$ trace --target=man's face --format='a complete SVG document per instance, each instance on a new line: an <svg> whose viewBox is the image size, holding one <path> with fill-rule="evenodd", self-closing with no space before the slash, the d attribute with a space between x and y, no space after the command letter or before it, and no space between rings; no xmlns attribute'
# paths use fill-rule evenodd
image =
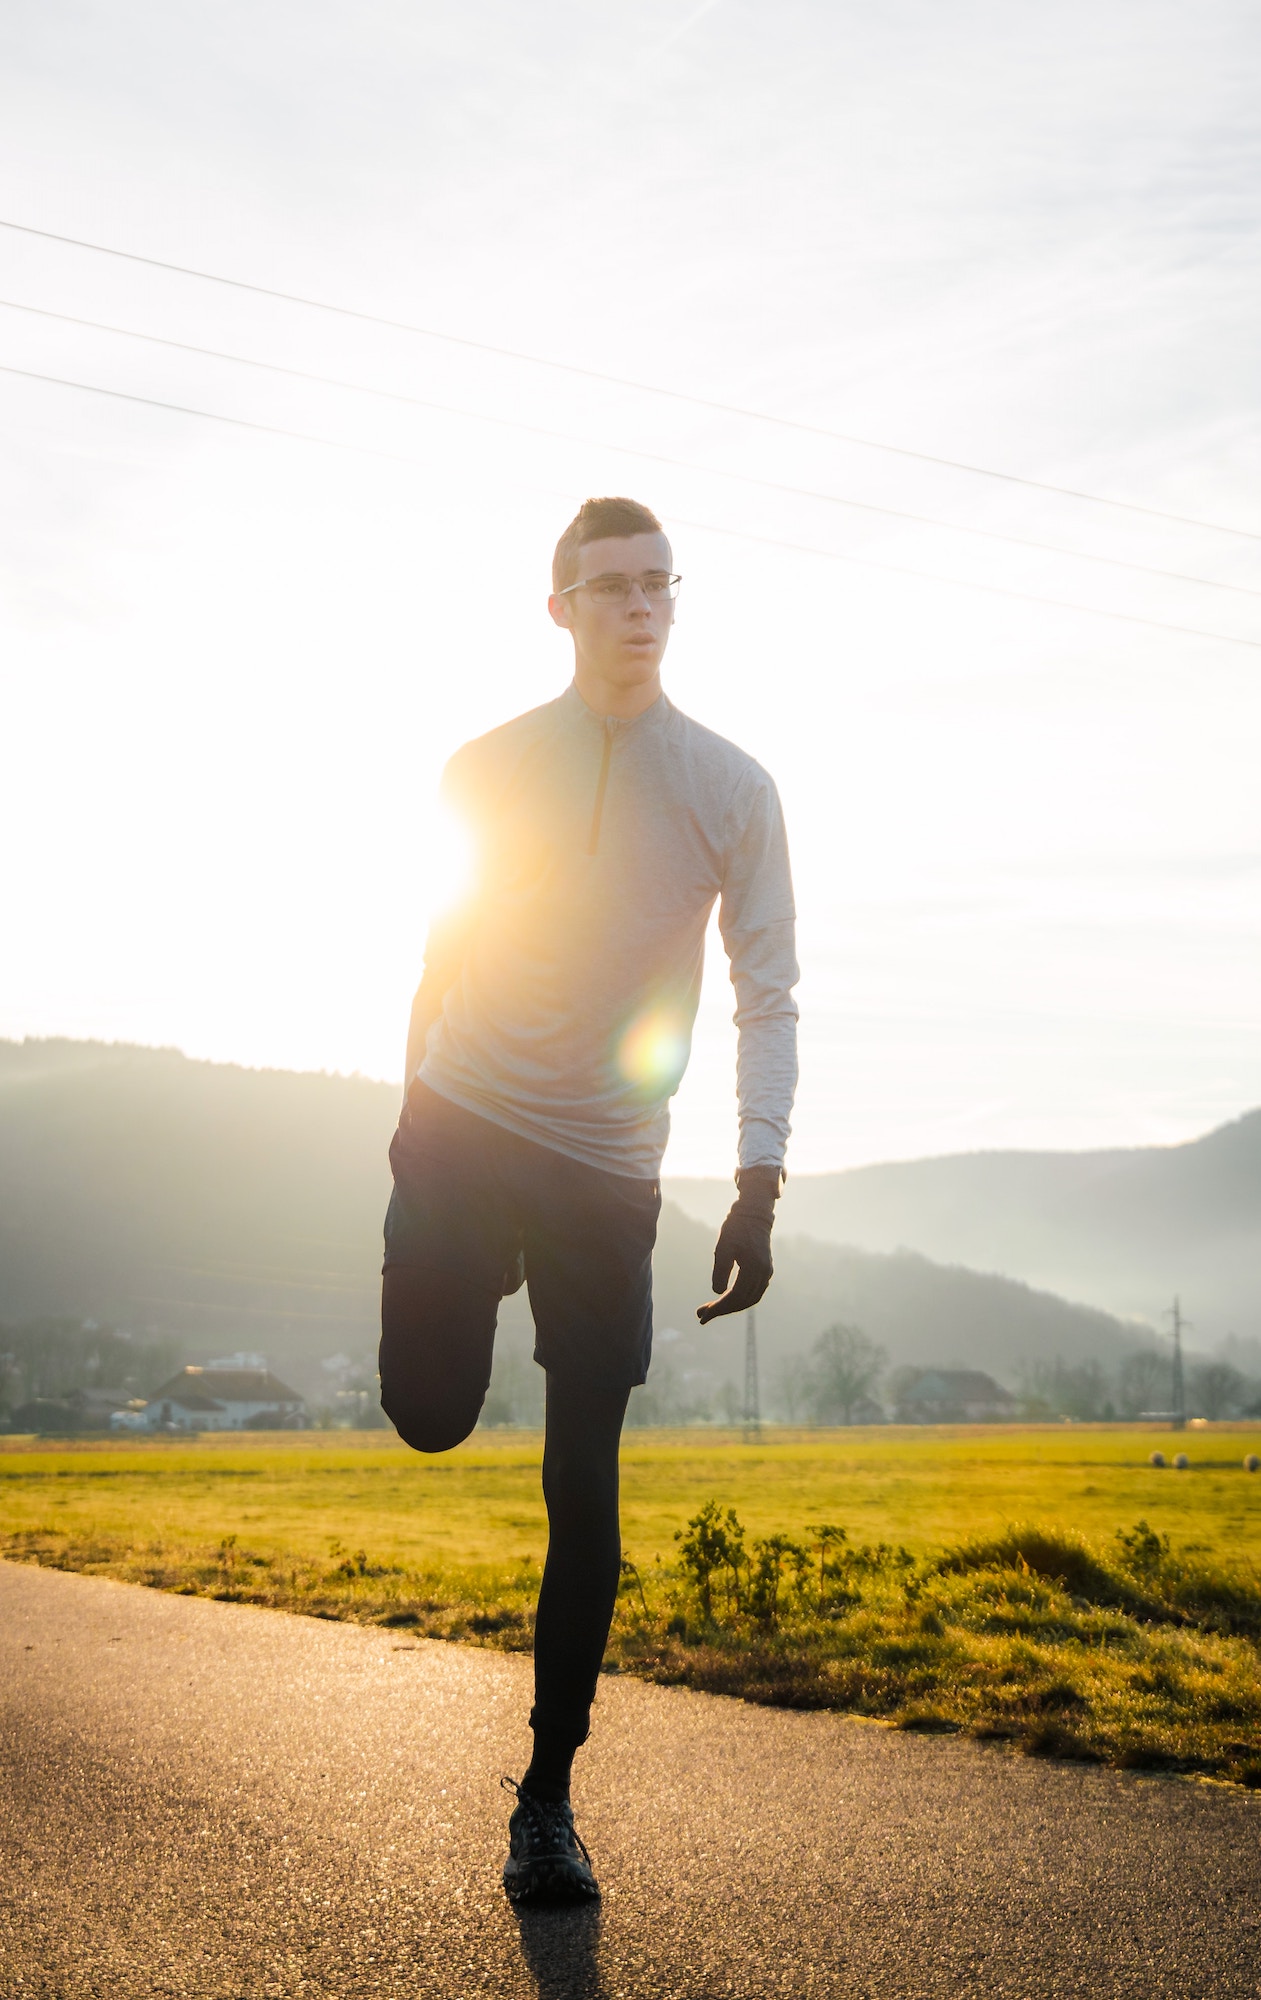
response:
<svg viewBox="0 0 1261 2000"><path fill-rule="evenodd" d="M573 633L579 667L615 686L625 688L640 686L657 676L674 616L674 603L666 596L649 598L637 580L628 597L620 601L602 597L598 589L582 588L548 598L553 621ZM671 572L671 548L663 532L600 539L584 544L578 552L577 580L588 584L601 577L620 575L634 579Z"/></svg>

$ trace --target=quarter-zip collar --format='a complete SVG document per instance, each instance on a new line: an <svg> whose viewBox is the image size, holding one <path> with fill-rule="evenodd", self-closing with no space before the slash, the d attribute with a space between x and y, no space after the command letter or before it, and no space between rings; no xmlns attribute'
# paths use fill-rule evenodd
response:
<svg viewBox="0 0 1261 2000"><path fill-rule="evenodd" d="M559 699L568 715L580 726L585 720L587 724L616 735L629 731L644 732L662 727L673 710L672 705L663 691L650 706L635 718L603 717L589 705L577 687L576 681L572 681Z"/></svg>
<svg viewBox="0 0 1261 2000"><path fill-rule="evenodd" d="M588 705L574 681L560 698L576 726L594 733L598 730L601 738L600 760L586 850L590 857L598 852L605 802L609 781L615 739L631 731L648 733L664 725L672 708L663 692L641 715L633 718L601 717Z"/></svg>

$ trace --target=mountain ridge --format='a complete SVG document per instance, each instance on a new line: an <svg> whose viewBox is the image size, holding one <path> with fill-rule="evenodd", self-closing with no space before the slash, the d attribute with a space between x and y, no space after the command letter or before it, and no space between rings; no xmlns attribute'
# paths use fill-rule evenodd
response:
<svg viewBox="0 0 1261 2000"><path fill-rule="evenodd" d="M47 1315L94 1318L179 1340L189 1360L256 1349L303 1385L337 1352L370 1362L375 1345L381 1224L390 1184L387 1151L397 1112L397 1089L373 1080L200 1062L173 1050L49 1040L0 1043L0 1318L9 1322ZM1013 1384L1022 1368L1045 1357L1115 1360L1154 1339L1150 1329L1027 1285L907 1251L881 1252L808 1238L787 1206L776 1234L777 1276L757 1318L767 1376L807 1350L826 1324L854 1319L899 1362L981 1367ZM714 1230L666 1201L654 1271L659 1351L676 1373L734 1392L743 1364L742 1319L697 1328L694 1307L708 1296ZM525 1363L532 1343L527 1301L520 1294L503 1307L503 1348Z"/></svg>
<svg viewBox="0 0 1261 2000"><path fill-rule="evenodd" d="M1178 1292L1197 1320L1204 1344L1233 1335L1252 1341L1261 1335L1261 1112L1255 1109L1193 1140L1174 1145L1060 1153L1007 1149L884 1163L820 1175L790 1175L780 1209L781 1226L819 1240L888 1253L898 1248L1018 1279L1126 1317L1156 1320ZM687 1212L711 1221L728 1199L725 1182L666 1176L665 1187Z"/></svg>

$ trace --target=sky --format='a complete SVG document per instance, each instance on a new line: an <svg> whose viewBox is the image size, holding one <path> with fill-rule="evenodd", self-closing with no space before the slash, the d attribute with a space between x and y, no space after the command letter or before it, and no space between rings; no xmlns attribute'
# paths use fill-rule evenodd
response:
<svg viewBox="0 0 1261 2000"><path fill-rule="evenodd" d="M405 332L0 228L0 658L3 675L0 1035L82 1035L179 1047L199 1057L397 1078L428 913L446 891L451 852L433 802L439 770L457 744L561 691L571 664L545 609L553 542L587 493L633 493L660 513L684 578L665 682L677 705L757 755L782 791L800 911L802 1074L789 1167L802 1171L993 1146L1076 1147L1178 1142L1261 1103L1261 484L1260 480L1261 22L1248 4L1154 0L904 0L876 9L853 0L649 0L632 11L559 0L233 4L10 0L0 19L0 218L424 329ZM716 937L666 1170L727 1174L734 1160L732 997Z"/></svg>

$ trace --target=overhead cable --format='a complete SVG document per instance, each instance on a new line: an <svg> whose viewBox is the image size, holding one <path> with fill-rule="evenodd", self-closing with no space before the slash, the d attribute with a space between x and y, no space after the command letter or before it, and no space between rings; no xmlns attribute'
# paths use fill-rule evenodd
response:
<svg viewBox="0 0 1261 2000"><path fill-rule="evenodd" d="M764 546L774 547L940 584L1033 603L1115 621L1261 651L1261 640L1197 628L1190 628L1137 614L1120 612L1005 587L956 578L854 554L835 551L699 521L681 521L682 525ZM260 433L420 468L427 462L409 455L180 404L0 363L0 373Z"/></svg>
<svg viewBox="0 0 1261 2000"><path fill-rule="evenodd" d="M487 413L199 345L2 298L0 307L293 379L580 446L625 455L798 498L867 513L1186 584L1261 598L1261 589L1077 549L870 502L866 502L726 468L705 465L639 447L589 439L551 427Z"/></svg>
<svg viewBox="0 0 1261 2000"><path fill-rule="evenodd" d="M826 427L645 382L334 303L187 266L0 218L1 228L313 310L466 349L747 420L778 427L1083 502L1130 512L1174 524L1261 542L1261 532L1208 521L913 449L834 430Z"/></svg>

